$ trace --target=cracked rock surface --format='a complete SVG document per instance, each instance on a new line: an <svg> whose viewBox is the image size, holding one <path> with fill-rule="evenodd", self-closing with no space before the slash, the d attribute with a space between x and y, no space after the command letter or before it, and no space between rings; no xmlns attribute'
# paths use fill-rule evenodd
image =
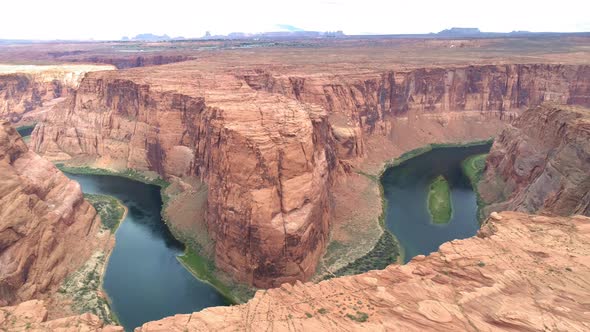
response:
<svg viewBox="0 0 590 332"><path fill-rule="evenodd" d="M488 219L475 237L444 243L438 251L428 256L418 256L405 266L391 265L382 271L371 271L360 275L336 278L318 283L298 283L260 292L246 304L237 306L209 308L194 314L177 315L145 324L135 331L318 331L322 330L339 331L541 331L545 330L586 331L590 328L590 321L586 304L590 299L590 218L581 216L567 217L551 217L512 212L500 212L501 220Z"/></svg>

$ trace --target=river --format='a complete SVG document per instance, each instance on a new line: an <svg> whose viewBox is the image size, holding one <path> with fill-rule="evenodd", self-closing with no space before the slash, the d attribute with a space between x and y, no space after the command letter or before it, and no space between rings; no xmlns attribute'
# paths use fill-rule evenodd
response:
<svg viewBox="0 0 590 332"><path fill-rule="evenodd" d="M475 235L478 229L476 196L467 177L462 173L461 162L469 156L489 152L491 144L466 147L436 148L424 154L415 157L387 170L381 179L387 204L385 225L397 238L403 250L405 263L418 254L427 255L437 250L442 243L455 239L462 239ZM450 221L445 224L436 224L432 222L427 205L427 199L430 182L439 175L443 175L449 183L451 192L452 214Z"/></svg>
<svg viewBox="0 0 590 332"><path fill-rule="evenodd" d="M122 325L129 331L146 322L181 313L190 313L211 306L227 305L226 300L211 286L193 277L175 258L183 252L183 245L174 239L161 218L161 200L159 187L115 176L81 175L67 174L70 178L79 182L85 193L110 195L119 198L130 210L116 233L116 243L107 265L103 286L111 301L112 308ZM476 197L466 176L462 173L461 162L471 155L488 152L490 144L469 147L449 148L438 148L408 160L387 170L381 178L387 203L386 224L399 241L404 250L406 262L416 255L433 253L444 242L473 236L478 230ZM448 224L433 224L427 207L427 195L430 181L442 174L450 184L453 213Z"/></svg>
<svg viewBox="0 0 590 332"><path fill-rule="evenodd" d="M212 286L193 277L175 258L183 252L183 245L175 240L161 218L161 200L159 187L115 176L81 175L67 174L68 177L79 182L84 193L111 195L121 200L129 209L127 216L116 232L116 244L109 259L105 274L103 287L110 299L112 308L124 329L130 331L146 322L181 313L190 313L212 306L227 305L226 300Z"/></svg>

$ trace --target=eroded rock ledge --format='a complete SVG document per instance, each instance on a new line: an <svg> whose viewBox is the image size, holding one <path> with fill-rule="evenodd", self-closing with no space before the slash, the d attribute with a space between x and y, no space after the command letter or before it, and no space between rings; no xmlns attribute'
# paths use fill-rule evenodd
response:
<svg viewBox="0 0 590 332"><path fill-rule="evenodd" d="M526 111L500 134L495 141L486 163L485 173L478 187L483 202L486 206L483 210L486 214L494 210L512 210L528 212L542 212L566 216L573 214L590 215L590 109L579 107L550 104L546 104Z"/></svg>
<svg viewBox="0 0 590 332"><path fill-rule="evenodd" d="M109 232L102 232L100 219L95 210L84 198L78 183L70 180L49 162L28 149L26 145L14 128L7 121L0 121L0 305L9 305L36 298L49 298L55 293L67 275L79 268L97 250L108 251L113 243ZM57 305L55 311L65 310L61 305Z"/></svg>
<svg viewBox="0 0 590 332"><path fill-rule="evenodd" d="M35 300L30 300L11 307L0 307L0 330L7 331L43 331L49 332L58 331L67 332L82 331L105 332L120 332L124 331L122 327L118 326L106 325L96 316L88 313L76 316L71 316L52 320L48 319L48 312L43 301Z"/></svg>
<svg viewBox="0 0 590 332"><path fill-rule="evenodd" d="M442 245L438 251L426 257L418 256L405 266L393 265L381 271L372 271L359 275L333 279L315 284L298 282L293 286L285 284L281 288L258 292L253 300L241 306L211 308L189 315L178 315L142 325L137 331L289 331L351 331L358 330L381 331L468 331L513 330L539 331L544 330L583 331L590 329L590 321L586 305L590 300L590 261L590 218L581 216L567 217L551 217L530 215L514 212L502 212L484 223L477 236L468 239L451 241Z"/></svg>

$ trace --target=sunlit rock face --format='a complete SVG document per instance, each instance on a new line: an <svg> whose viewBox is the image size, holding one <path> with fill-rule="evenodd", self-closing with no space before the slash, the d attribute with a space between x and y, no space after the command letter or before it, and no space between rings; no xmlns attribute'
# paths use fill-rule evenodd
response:
<svg viewBox="0 0 590 332"><path fill-rule="evenodd" d="M7 121L0 121L0 305L9 305L32 299L45 298L55 293L67 275L79 268L97 250L104 249L110 245L110 235L100 231L101 222L94 208L84 199L78 183L70 180L49 162L28 149L26 145L14 128Z"/></svg>

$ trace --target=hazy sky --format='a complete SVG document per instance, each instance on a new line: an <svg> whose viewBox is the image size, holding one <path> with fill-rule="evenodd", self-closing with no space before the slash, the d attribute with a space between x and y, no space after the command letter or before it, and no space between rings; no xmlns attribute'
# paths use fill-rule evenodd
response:
<svg viewBox="0 0 590 332"><path fill-rule="evenodd" d="M590 31L590 0L543 0L531 1L509 0L402 0L212 0L184 1L180 0L140 1L116 0L4 0L1 6L0 39L117 39L142 33L167 34L171 36L200 37L208 30L213 34L225 34L238 31L249 32L277 31L276 24L288 24L307 30L325 31L342 30L347 34L384 33L420 33L437 32L448 27L477 27L484 31L508 32L514 30L573 32L578 31Z"/></svg>

